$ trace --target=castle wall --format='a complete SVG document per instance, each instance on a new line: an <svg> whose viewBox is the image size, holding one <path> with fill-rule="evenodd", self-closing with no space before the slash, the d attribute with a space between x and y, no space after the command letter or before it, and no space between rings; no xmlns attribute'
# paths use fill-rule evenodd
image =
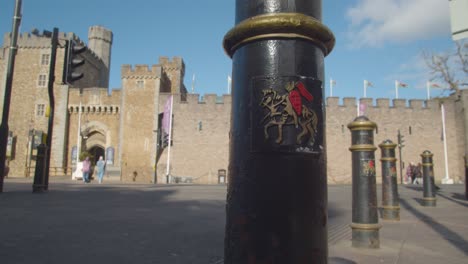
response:
<svg viewBox="0 0 468 264"><path fill-rule="evenodd" d="M186 93L185 87L183 83L183 79L185 74L185 65L181 57L175 57L171 60L167 57L159 57L159 64L163 69L164 72L168 77L171 83L171 88L170 90L172 94Z"/></svg>
<svg viewBox="0 0 468 264"><path fill-rule="evenodd" d="M228 167L230 121L231 117L231 95L224 95L221 99L214 95L205 95L202 100L198 94L187 94L183 82L185 67L183 60L178 57L171 58L161 57L158 64L151 67L146 65L122 66L122 89L108 93L106 88L98 85L102 82L102 74L106 69L105 64L94 51L90 50L83 54L87 62L80 68L86 76L74 84L78 87L93 87L83 89L83 95L78 94L80 89L61 84L64 62L64 48L58 48L54 90L56 104L52 142L51 168L71 167L71 150L77 141L78 108L81 99L83 110L82 127L102 134L87 141L88 147L94 144L115 149L114 165L120 168L122 181L152 182L156 171L158 183L164 183L167 163L167 147L156 165L158 114L162 112L169 94L174 94L173 144L171 150L171 175L178 177L190 177L195 183L213 184L218 182L217 171ZM446 114L446 140L448 148L448 175L457 181L464 177L464 158L466 146L466 118L464 111L468 95L462 92L462 100L453 97L427 101L379 98L375 100L368 98L360 99L360 103L366 105L365 115L378 124L374 139L376 146L388 138L396 143L398 130L404 136L405 146L402 150L402 159L406 166L410 161L417 162L421 160L420 154L427 149L434 153L435 176L438 183L445 175L444 148L440 104L444 103ZM50 54L50 38L23 33L18 41L20 47L16 59L9 121L10 129L16 138L16 152L10 163L11 175L25 176L25 167L36 165L29 158L28 149L30 141L29 133L31 129L47 131L47 117L43 114L37 115L37 104L48 105L47 85L38 86L38 77L42 74L48 76L49 65L41 65L42 54ZM351 153L348 149L351 142L350 130L346 127L356 116L357 102L356 98L343 98L343 103L336 97L329 97L325 106L328 180L330 184L351 183ZM0 56L0 71L4 73L8 51L9 35L6 34ZM64 38L80 40L72 34L61 33L61 47ZM380 162L377 162L377 176L381 173ZM380 148L376 152L376 161L380 159ZM5 82L3 73L0 78L1 83ZM3 98L0 102L0 112L3 104ZM2 97L4 84L0 91Z"/></svg>
<svg viewBox="0 0 468 264"><path fill-rule="evenodd" d="M99 87L108 87L109 83L109 79L111 56L111 48L113 40L113 32L101 26L91 26L88 31L88 46L91 51L96 54L104 64L104 68L101 72L101 76L100 77L101 81Z"/></svg>
<svg viewBox="0 0 468 264"><path fill-rule="evenodd" d="M150 68L146 65L136 65L134 69L127 65L122 67L122 104L120 145L122 146L121 157L122 181L135 181L148 183L153 181L154 174L156 145L157 130L158 126L158 107L162 70L161 66L155 65Z"/></svg>
<svg viewBox="0 0 468 264"><path fill-rule="evenodd" d="M81 130L85 132L87 128L90 134L96 132L102 134L103 139L96 142L88 141L88 147L92 146L94 142L105 149L112 146L117 154L120 150L119 139L120 130L121 98L121 90L114 90L110 95L106 88L96 88L85 88L80 97L79 89L70 89L69 94L69 98L68 108L66 112L69 120L68 127L68 133L66 157L66 163L68 168L72 168L71 152L73 147L77 145L79 110L80 100L82 105L81 118ZM114 155L114 165L120 166L119 155Z"/></svg>
<svg viewBox="0 0 468 264"><path fill-rule="evenodd" d="M23 33L18 36L18 50L15 62L15 68L10 106L9 127L16 139L15 148L15 153L10 162L10 175L19 176L31 176L34 172L35 161L30 154L30 144L32 139L28 133L32 130L47 132L48 118L45 113L49 103L48 89L49 63L42 64L43 55L49 55L49 62L51 53L51 38L38 34ZM62 84L65 58L65 39L72 39L81 42L73 33L61 33L59 35L59 44L57 50L56 57L54 90L55 108L52 139L51 159L50 164L52 175L64 173L62 168L67 167L68 137L68 113L69 86ZM86 62L80 69L86 76L80 81L82 85L99 84L103 63L91 50L81 55L86 58ZM0 65L4 74L7 61L8 47L10 43L10 34L5 34ZM3 110L4 85L1 85L0 92L2 96L0 104L0 111ZM25 167L33 167L27 174ZM39 105L43 105L43 112L38 110ZM3 73L0 82L5 83Z"/></svg>
<svg viewBox="0 0 468 264"><path fill-rule="evenodd" d="M51 54L50 39L44 38L30 37L38 41L28 45L25 41L26 36L23 34L18 42L20 46L17 53L15 63L15 70L12 87L9 120L9 129L13 132L13 136L16 137L15 154L10 163L10 171L12 175L25 176L25 167L35 165L34 161L29 159L29 141L30 143L29 131L33 129L47 132L48 117L44 114L38 115L37 110L39 104L44 105L44 110L49 105L49 101L47 84L49 72L49 64L41 65L41 59L43 54ZM63 106L67 100L66 95L67 87L63 87L60 83L63 67L64 49L58 49L57 53L55 74L56 78L54 85L54 93L56 104L53 135L52 140L53 144L50 168L63 167L63 161L61 157L64 149L64 128L67 120L63 118ZM43 75L46 77L42 86L38 84L39 75ZM0 89L0 93L4 95L4 84ZM3 108L3 97L0 103L1 110ZM6 65L6 59L2 64Z"/></svg>
<svg viewBox="0 0 468 264"><path fill-rule="evenodd" d="M217 100L217 96L213 94L204 95L203 101L199 101L199 94L189 94L186 101L180 101L181 95L174 96L173 121L173 144L171 148L170 175L178 177L191 177L193 182L201 184L213 184L218 183L218 170L222 169L227 170L228 166L229 148L230 115L231 109L231 96L225 95ZM158 178L159 182L165 182L165 177L167 162L167 149L166 147L158 163ZM161 95L159 112L163 112L165 101L168 95Z"/></svg>
<svg viewBox="0 0 468 264"><path fill-rule="evenodd" d="M178 177L192 177L193 182L205 184L213 184L218 182L217 173L219 169L228 169L230 116L231 106L230 96L224 96L222 101L216 100L216 95L206 95L203 102L199 102L199 94L189 94L186 102L180 100L180 96L176 96L174 104L173 143L171 150L171 175ZM379 97L374 104L372 99L366 98L359 101L367 106L364 114L377 123L378 127L374 134L374 143L377 148L384 140L389 139L396 143L398 130L404 137L404 147L402 151L402 159L406 166L412 161L417 163L421 161L420 154L426 149L431 151L434 155L434 166L436 182L440 182L445 176L444 154L443 143L441 139L442 129L441 113L439 101L432 100L428 102L421 100L391 100ZM351 142L351 135L347 125L356 118L357 110L355 98L345 98L343 104L339 104L339 97L327 98L326 113L326 131L328 182L332 184L351 183L351 153L349 149ZM446 125L448 152L449 176L457 181L464 177L463 158L464 144L460 144L460 139L463 135L463 125L460 114L457 110L456 102L450 98L446 98L444 102L446 113ZM158 165L158 182L165 182L165 174L167 163L167 149L165 149ZM377 164L377 181L381 183L380 148L375 153ZM165 101L168 95L162 95L159 104L159 112L163 112ZM398 179L401 179L398 168ZM396 151L399 160L398 147Z"/></svg>
<svg viewBox="0 0 468 264"><path fill-rule="evenodd" d="M377 99L376 105L372 105L372 99L360 100L360 102L368 105L365 114L379 126L374 133L374 144L377 146L385 140L389 139L396 143L398 130L404 137L405 142L402 151L402 159L406 166L410 162L421 162L420 154L425 150L430 150L434 155L434 167L436 181L440 181L445 175L443 140L441 140L442 130L442 122L441 113L438 100L430 100L425 107L424 100L410 100L408 106L405 100L393 100L391 107L388 99ZM352 98L347 98L344 105L338 105L338 98L328 98L326 110L327 148L328 161L327 163L329 183L351 183L351 154L348 149L351 142L351 135L347 126L356 116L356 100ZM459 115L455 111L456 105L454 99L446 98L444 102L446 113L446 125L448 152L449 174L451 178L462 179L464 174L463 165L463 152L464 144L460 144L462 129ZM381 182L381 171L380 162L377 162L377 168L378 182ZM376 152L376 160L379 160L381 153L379 148ZM399 159L399 152L397 147L397 159ZM397 169L399 180L400 178L399 169Z"/></svg>

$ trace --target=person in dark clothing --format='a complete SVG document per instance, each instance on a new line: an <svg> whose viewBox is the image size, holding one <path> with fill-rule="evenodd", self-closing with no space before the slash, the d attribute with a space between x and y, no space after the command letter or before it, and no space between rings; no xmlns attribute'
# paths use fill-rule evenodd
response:
<svg viewBox="0 0 468 264"><path fill-rule="evenodd" d="M416 164L413 168L413 175L414 179L412 183L415 184L422 184L422 164L420 163L419 162L417 166Z"/></svg>

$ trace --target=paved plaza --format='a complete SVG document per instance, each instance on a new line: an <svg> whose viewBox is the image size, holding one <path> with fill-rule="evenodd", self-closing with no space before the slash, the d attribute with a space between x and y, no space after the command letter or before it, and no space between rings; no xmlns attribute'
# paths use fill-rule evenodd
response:
<svg viewBox="0 0 468 264"><path fill-rule="evenodd" d="M56 264L71 263L135 263L188 264L222 264L223 260L226 185L156 185L126 184L111 182L85 184L67 179L52 177L48 193L32 194L32 179L5 179L4 191L0 196L0 263L39 263ZM356 249L351 247L351 185L332 185L328 187L329 213L329 263L364 263L453 264L468 263L468 203L464 198L464 185L443 185L437 196L437 207L421 207L422 190L420 186L399 186L401 213L401 221L379 221L383 226L380 232L380 249ZM380 186L378 186L380 204Z"/></svg>

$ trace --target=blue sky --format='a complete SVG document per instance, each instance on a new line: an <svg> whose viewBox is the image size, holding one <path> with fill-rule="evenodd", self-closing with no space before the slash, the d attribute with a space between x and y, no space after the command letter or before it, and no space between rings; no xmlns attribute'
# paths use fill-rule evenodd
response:
<svg viewBox="0 0 468 264"><path fill-rule="evenodd" d="M100 25L114 31L111 66L110 89L121 88L120 69L123 64L157 64L159 56L181 56L186 64L186 74L184 82L188 90L192 91L192 78L195 73L195 93L205 94L210 93L222 94L227 93L227 76L231 74L232 63L222 48L222 40L226 32L234 26L235 0L181 0L177 1L147 0L118 1L112 0L88 0L74 1L52 0L23 0L23 16L20 31L29 33L33 28L51 30L57 26L61 32L74 32L87 43L88 28L93 25ZM323 21L334 33L337 41L334 50L325 60L326 86L326 97L330 94L329 83L330 77L337 81L333 91L333 96L346 97L363 97L363 80L367 79L374 85L367 90L367 97L378 98L395 98L395 79L408 84L409 88L399 88L399 98L414 99L426 99L426 81L430 76L421 54L423 50L438 53L449 52L454 46L451 36L448 0L323 0ZM15 0L0 0L0 34L11 31ZM441 95L441 90L432 89L431 94L435 96Z"/></svg>

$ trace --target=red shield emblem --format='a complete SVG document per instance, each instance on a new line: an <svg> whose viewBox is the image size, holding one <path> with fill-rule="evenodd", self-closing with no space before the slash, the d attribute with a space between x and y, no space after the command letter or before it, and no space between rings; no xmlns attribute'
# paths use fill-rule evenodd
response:
<svg viewBox="0 0 468 264"><path fill-rule="evenodd" d="M289 100L293 108L297 115L300 115L302 111L302 103L301 96L299 92L295 90L294 90L289 93Z"/></svg>

